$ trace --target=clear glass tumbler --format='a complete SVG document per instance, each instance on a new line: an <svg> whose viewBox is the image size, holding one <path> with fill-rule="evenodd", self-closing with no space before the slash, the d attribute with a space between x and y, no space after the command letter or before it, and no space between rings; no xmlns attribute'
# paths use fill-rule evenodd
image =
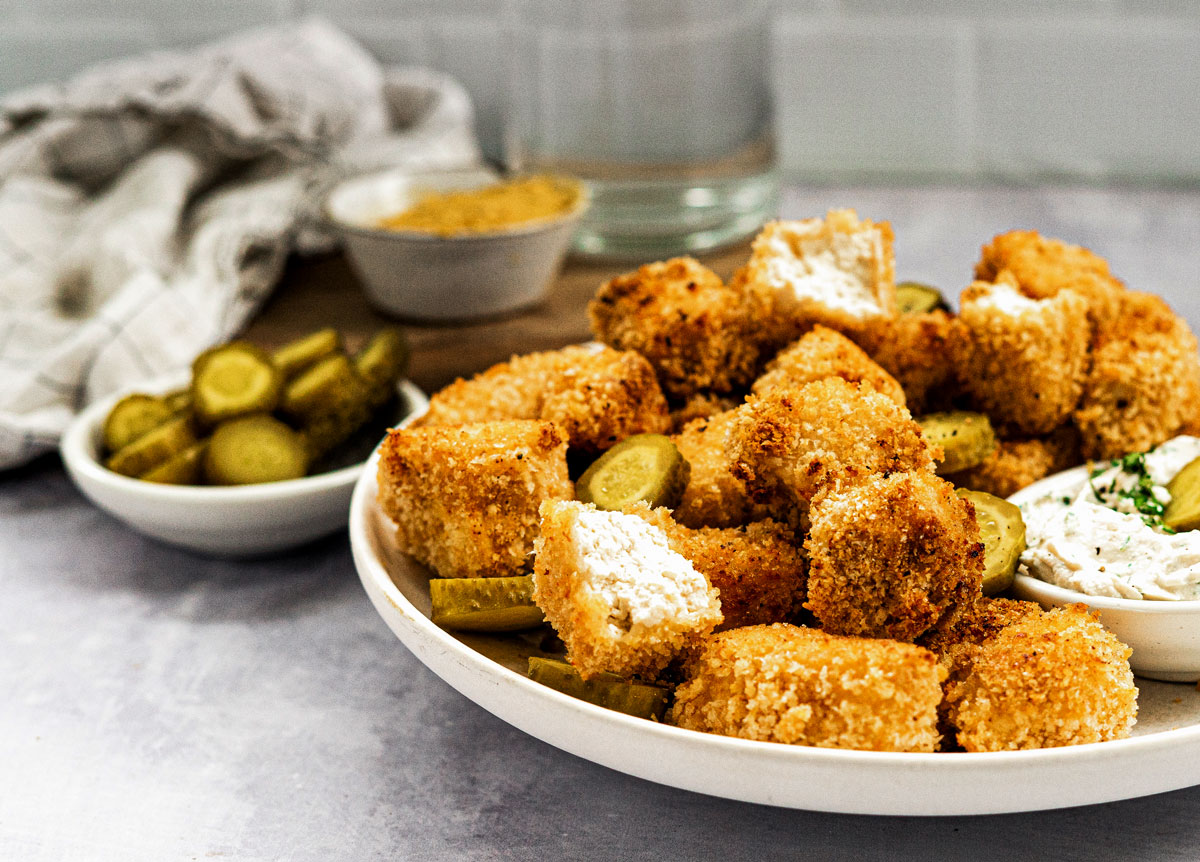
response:
<svg viewBox="0 0 1200 862"><path fill-rule="evenodd" d="M754 0L509 0L507 20L509 40L509 95L504 145L505 166L511 171L568 173L586 181L593 201L575 237L574 251L588 256L626 258L660 257L717 248L751 235L777 211L778 196L770 89L770 31L773 3Z"/></svg>

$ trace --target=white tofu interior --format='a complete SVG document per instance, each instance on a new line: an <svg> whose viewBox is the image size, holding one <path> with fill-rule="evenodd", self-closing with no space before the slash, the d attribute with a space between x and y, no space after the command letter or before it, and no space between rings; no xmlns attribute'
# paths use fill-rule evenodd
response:
<svg viewBox="0 0 1200 862"><path fill-rule="evenodd" d="M995 311L1013 317L1018 317L1026 313L1039 311L1042 305L1041 301L1029 298L1020 293L1017 289L1006 283L997 283L989 287L986 292L981 293L972 298L971 302L977 307Z"/></svg>
<svg viewBox="0 0 1200 862"><path fill-rule="evenodd" d="M785 299L799 307L814 302L859 319L869 319L882 314L876 281L877 265L883 253L882 237L879 228L866 228L852 233L834 232L830 235L825 233L820 222L816 222L813 228L779 227L767 239L766 277L769 285Z"/></svg>

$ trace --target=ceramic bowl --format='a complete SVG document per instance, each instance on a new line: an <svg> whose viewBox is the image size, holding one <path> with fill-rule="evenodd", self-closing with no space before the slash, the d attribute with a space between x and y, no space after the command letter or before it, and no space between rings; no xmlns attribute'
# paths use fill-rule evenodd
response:
<svg viewBox="0 0 1200 862"><path fill-rule="evenodd" d="M411 174L393 170L345 180L331 191L325 202L326 215L342 236L351 265L361 280L368 299L379 311L404 318L428 321L457 321L498 315L536 304L546 297L588 200L581 185L578 205L560 216L502 230L445 237L422 232L389 230L378 226L383 218L404 211L425 194L476 188L497 182L499 177L489 170L475 170Z"/></svg>
<svg viewBox="0 0 1200 862"><path fill-rule="evenodd" d="M362 462L336 470L293 480L229 487L163 485L130 478L108 470L100 461L103 421L123 392L93 403L74 420L61 439L60 450L66 470L84 495L106 512L147 536L194 552L221 557L249 557L265 555L304 544L345 527L353 487L363 468ZM429 400L415 385L403 380L398 387L405 413L411 417L424 412ZM141 383L129 391L163 393L187 384L187 373Z"/></svg>
<svg viewBox="0 0 1200 862"><path fill-rule="evenodd" d="M1145 678L1176 682L1195 682L1200 680L1200 601L1165 601L1092 596L1045 582L1032 576L1017 574L1012 591L1019 598L1034 601L1047 608L1077 603L1085 604L1097 613L1103 625L1132 649L1130 664L1135 674ZM1015 504L1027 503L1046 494L1068 493L1086 479L1087 466L1063 472L1037 482L1009 498Z"/></svg>

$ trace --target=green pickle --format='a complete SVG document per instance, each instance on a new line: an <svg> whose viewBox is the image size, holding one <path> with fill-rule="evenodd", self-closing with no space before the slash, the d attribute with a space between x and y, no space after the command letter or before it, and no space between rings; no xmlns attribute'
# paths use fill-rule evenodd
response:
<svg viewBox="0 0 1200 862"><path fill-rule="evenodd" d="M290 379L303 370L326 356L341 351L341 338L335 329L325 328L287 343L275 350L270 357L285 379Z"/></svg>
<svg viewBox="0 0 1200 862"><path fill-rule="evenodd" d="M971 501L974 507L985 552L985 557L982 590L984 595L993 596L1006 590L1013 582L1020 555L1026 549L1026 531L1024 522L1018 507L1006 500L984 492L964 489L958 489L956 493L961 497Z"/></svg>
<svg viewBox="0 0 1200 862"><path fill-rule="evenodd" d="M1169 481L1166 487L1171 495L1171 502L1166 506L1162 522L1168 527L1178 532L1200 529L1200 458L1196 458L1183 467L1181 471Z"/></svg>
<svg viewBox="0 0 1200 862"><path fill-rule="evenodd" d="M204 456L204 474L210 483L218 485L235 485L254 484L300 478L306 474L308 463L304 442L300 434L281 421L265 414L254 414L223 422L213 432Z"/></svg>
<svg viewBox="0 0 1200 862"><path fill-rule="evenodd" d="M322 359L288 383L284 391L282 405L285 412L300 423L309 459L315 460L346 439L369 418L371 409L367 385L344 353L336 353Z"/></svg>
<svg viewBox="0 0 1200 862"><path fill-rule="evenodd" d="M179 413L190 410L192 405L192 399L190 387L170 392L162 397L173 414Z"/></svg>
<svg viewBox="0 0 1200 862"><path fill-rule="evenodd" d="M901 282L896 285L896 298L898 310L902 314L913 314L926 313L937 309L948 310L948 305L940 291L933 287L916 282Z"/></svg>
<svg viewBox="0 0 1200 862"><path fill-rule="evenodd" d="M580 501L593 504L599 509L619 511L636 502L643 501L653 507L673 507L678 505L690 477L690 466L669 437L658 434L638 434L622 440L597 459L580 477L576 484L576 496Z"/></svg>
<svg viewBox="0 0 1200 862"><path fill-rule="evenodd" d="M544 622L544 614L533 602L533 587L532 576L517 577L433 579L429 582L432 607L431 619L437 625L450 629L481 632L510 632L536 627Z"/></svg>
<svg viewBox="0 0 1200 862"><path fill-rule="evenodd" d="M953 411L927 414L916 418L926 440L941 447L944 453L944 460L938 467L938 474L953 473L976 466L984 461L995 451L997 444L993 428L988 417L984 414L965 411Z"/></svg>
<svg viewBox="0 0 1200 862"><path fill-rule="evenodd" d="M668 689L654 685L627 681L613 674L606 673L585 681L570 664L561 661L531 656L529 660L528 675L533 680L563 693L599 706L649 720L661 720L665 712L669 695Z"/></svg>
<svg viewBox="0 0 1200 862"><path fill-rule="evenodd" d="M410 352L402 330L395 327L388 327L378 332L355 356L353 362L355 369L368 386L368 399L373 408L383 404L394 394L397 381L402 377L407 368Z"/></svg>
<svg viewBox="0 0 1200 862"><path fill-rule="evenodd" d="M203 459L208 443L205 439L176 454L152 469L138 477L143 480L163 484L186 485L200 484L203 479Z"/></svg>
<svg viewBox="0 0 1200 862"><path fill-rule="evenodd" d="M211 425L239 416L272 411L278 405L282 381L282 376L267 354L258 348L244 342L231 342L203 352L193 363L193 379L191 389L194 413L201 422Z"/></svg>
<svg viewBox="0 0 1200 862"><path fill-rule="evenodd" d="M197 439L189 417L184 415L169 420L116 451L105 463L109 470L131 477L139 477L195 444Z"/></svg>
<svg viewBox="0 0 1200 862"><path fill-rule="evenodd" d="M167 422L175 412L164 397L142 394L131 394L120 399L109 412L103 427L103 437L105 450L110 453L114 453L122 449L155 428Z"/></svg>

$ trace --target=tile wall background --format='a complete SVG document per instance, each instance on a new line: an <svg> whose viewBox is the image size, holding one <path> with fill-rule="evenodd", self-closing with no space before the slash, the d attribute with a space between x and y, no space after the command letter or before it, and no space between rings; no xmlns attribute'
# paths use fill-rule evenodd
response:
<svg viewBox="0 0 1200 862"><path fill-rule="evenodd" d="M1200 184L1200 0L780 0L773 42L776 107L782 168L801 179L1045 179ZM496 152L503 96L501 15L503 0L0 0L0 94L39 81L63 78L95 62L153 48L187 47L243 27L321 13L349 31L384 61L428 65L458 76L476 100L481 136L490 152Z"/></svg>

